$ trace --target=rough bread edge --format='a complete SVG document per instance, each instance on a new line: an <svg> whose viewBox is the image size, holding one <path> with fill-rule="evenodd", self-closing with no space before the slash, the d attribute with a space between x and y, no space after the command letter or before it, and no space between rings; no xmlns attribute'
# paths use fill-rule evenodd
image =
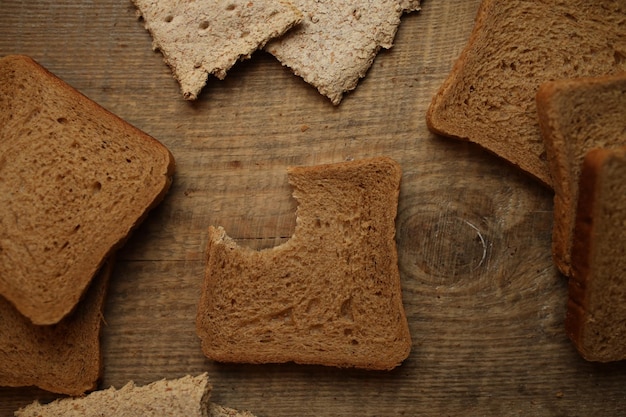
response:
<svg viewBox="0 0 626 417"><path fill-rule="evenodd" d="M36 308L25 311L23 306L17 305L11 297L6 297L19 311L30 319L34 324L41 325L55 324L73 311L85 292L94 275L100 269L107 258L125 244L132 233L145 219L150 211L160 204L169 190L173 180L173 176L176 169L175 159L168 148L151 136L132 125L100 105L67 83L30 57L25 55L8 55L0 59L0 65L7 63L14 66L13 62L20 62L44 78L43 82L51 84L53 89L58 90L62 94L71 96L86 113L110 119L114 123L130 131L131 134L141 137L163 152L168 162L163 187L144 211L138 215L127 235L111 246L98 264L94 266L92 276L86 283L79 297L67 308L54 312L46 311Z"/></svg>
<svg viewBox="0 0 626 417"><path fill-rule="evenodd" d="M611 359L600 357L585 343L584 335L588 317L586 309L589 304L589 293L591 281L591 261L594 255L594 212L602 174L600 169L611 154L609 150L596 148L589 151L586 155L583 163L581 176L579 182L580 191L579 195L585 197L578 200L575 234L572 249L572 272L568 284L568 298L565 325L566 333L582 357L589 361L610 361Z"/></svg>
<svg viewBox="0 0 626 417"><path fill-rule="evenodd" d="M181 378L170 380L163 379L143 386L137 386L131 381L118 390L113 387L99 391L95 391L83 397L57 399L47 404L42 404L36 401L14 412L15 417L43 417L72 416L97 417L108 415L114 415L118 417L135 417L136 415L127 413L139 411L136 407L141 408L142 415L155 417L165 415L174 411L173 406L178 405L189 405L189 391L200 389L202 393L197 407L198 417L210 417L209 410L209 402L212 386L206 372L194 377L189 375ZM165 385L165 391L174 395L166 399L160 398L159 393L163 389L161 385ZM157 402L173 398L175 403L160 404ZM147 404L146 397L153 397L151 401Z"/></svg>
<svg viewBox="0 0 626 417"><path fill-rule="evenodd" d="M183 81L175 65L176 59L166 54L163 50L161 37L155 34L136 1L132 0L135 10L136 19L143 21L144 28L150 35L152 39L152 50L161 54L163 60L170 69L172 75L179 85L183 98L188 101L193 101L198 98L202 90L206 85L209 75L214 75L217 79L222 80L226 77L228 71L237 63L251 58L252 54L256 51L264 48L266 44L272 40L282 36L299 24L300 24L303 18L302 12L298 9L288 0L277 0L292 12L294 16L289 23L275 30L270 32L258 43L256 47L240 53L234 54L230 65L222 68L216 67L210 70L205 70L205 76L202 82L197 84L192 88L186 89L183 85Z"/></svg>
<svg viewBox="0 0 626 417"><path fill-rule="evenodd" d="M421 0L401 0L398 4L400 9L399 22L392 34L390 43L377 44L360 67L358 73L354 74L346 74L338 80L339 88L332 88L328 85L317 81L315 71L311 71L310 68L301 67L291 62L286 62L282 56L279 58L271 48L265 50L276 57L283 67L287 68L296 76L302 78L305 82L313 87L322 95L329 99L334 106L338 106L343 99L345 94L349 93L357 88L361 80L365 78L381 49L391 49L404 14L421 11Z"/></svg>
<svg viewBox="0 0 626 417"><path fill-rule="evenodd" d="M247 247L238 245L235 240L228 236L223 227L208 226L208 240L205 256L206 263L205 276L196 316L196 332L202 340L202 349L205 356L218 362L230 362L259 364L292 362L297 364L330 366L342 368L356 368L375 371L389 371L401 365L409 357L412 346L412 340L402 299L402 290L400 274L398 264L398 255L395 240L393 240L393 252L389 254L392 260L391 264L396 270L391 272L394 276L391 284L397 297L399 318L398 329L402 337L397 342L399 348L382 360L346 360L344 356L340 359L329 361L313 361L296 356L286 359L284 353L261 359L248 357L244 358L231 352L219 351L206 343L206 334L204 321L206 314L205 308L209 294L209 282L210 270L208 266L214 246L220 246L232 251L237 251L241 253L259 253L271 251L286 247L291 244L291 239L286 242L274 247L260 250L254 250ZM345 172L344 166L348 163L361 167L371 165L377 167L384 164L392 168L390 174L396 184L394 214L394 236L396 232L395 223L402 171L399 163L388 157L374 157L353 161L347 161L320 165L288 167L287 171L294 190L294 196L297 200L295 186L292 181L291 174L297 175L307 171L313 178L321 178L330 168L336 172ZM292 238L299 234L297 225Z"/></svg>

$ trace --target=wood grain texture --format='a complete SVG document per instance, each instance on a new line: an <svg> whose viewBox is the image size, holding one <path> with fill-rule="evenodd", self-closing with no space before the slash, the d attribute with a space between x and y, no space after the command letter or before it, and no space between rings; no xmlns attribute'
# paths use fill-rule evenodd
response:
<svg viewBox="0 0 626 417"><path fill-rule="evenodd" d="M587 363L579 357L565 335L563 324L567 295L566 280L558 274L551 261L552 193L506 164L472 145L430 135L425 124L425 109L469 37L479 0L424 1L421 12L404 16L393 49L381 52L364 80L336 107L265 52L255 53L249 61L238 63L222 82L211 78L196 103L185 102L160 54L152 51L150 36L136 19L133 5L126 0L78 1L33 1L3 0L0 4L0 54L28 54L89 97L164 143L175 155L178 170L170 194L135 233L119 254L108 295L102 340L105 366L101 387L122 386L131 379L140 384L207 371L213 380L213 400L228 406L248 409L260 416L444 416L554 416L623 415L626 411L626 368L623 363L600 365ZM287 364L262 366L216 364L203 357L193 324L202 281L207 226L220 225L242 244L257 248L273 246L288 239L294 229L296 204L287 181L286 168L387 154L401 163L403 174L397 221L397 240L404 301L415 348L404 364L392 372L369 372ZM0 388L0 417L36 399L49 400L57 396L34 389Z"/></svg>

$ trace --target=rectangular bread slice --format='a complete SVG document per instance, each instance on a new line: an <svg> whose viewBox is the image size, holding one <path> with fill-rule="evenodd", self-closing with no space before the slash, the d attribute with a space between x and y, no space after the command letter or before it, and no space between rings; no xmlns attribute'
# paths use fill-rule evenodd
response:
<svg viewBox="0 0 626 417"><path fill-rule="evenodd" d="M153 138L109 112L52 74L28 57L13 55L0 58L0 293L35 324L44 325L57 323L75 307L94 275L108 255L122 245L131 232L162 199L170 186L175 167L173 157L167 148Z"/></svg>
<svg viewBox="0 0 626 417"><path fill-rule="evenodd" d="M572 256L572 276L569 282L569 298L565 325L567 333L582 356L587 360L605 362L626 359L626 173L626 146L615 150L597 149L589 151L585 158L580 179L580 190Z"/></svg>
<svg viewBox="0 0 626 417"><path fill-rule="evenodd" d="M557 80L544 83L539 88L536 99L539 124L546 150L555 194L554 199L554 218L552 248L554 262L562 273L569 276L571 265L571 251L578 196L578 183L583 159L588 151L593 148L613 148L626 145L626 72L611 76L591 77Z"/></svg>
<svg viewBox="0 0 626 417"><path fill-rule="evenodd" d="M395 368L409 355L411 339L403 305L395 239L395 224L401 175L400 166L390 158L380 157L355 161L289 169L288 174L298 205L295 231L291 239L279 246L259 251L237 245L221 228L209 227L205 280L198 309L196 325L205 355L210 359L227 362L270 363L291 362L332 366L384 370Z"/></svg>
<svg viewBox="0 0 626 417"><path fill-rule="evenodd" d="M27 386L36 386L48 391L70 395L81 395L87 391L95 389L102 370L100 343L100 331L103 319L102 314L106 291L114 260L108 259L92 282L84 298L73 312L55 325L41 326L32 324L29 319L22 315L7 301L0 296L0 386L22 387Z"/></svg>
<svg viewBox="0 0 626 417"><path fill-rule="evenodd" d="M483 0L478 12L474 28L467 44L455 63L450 73L433 98L427 113L427 125L435 133L476 143L526 172L548 186L553 186L546 158L545 147L541 138L537 119L535 97L540 84L548 80L611 74L626 71L626 26L623 19L626 14L626 3L622 1L600 0L591 2L583 0L557 1L533 0Z"/></svg>

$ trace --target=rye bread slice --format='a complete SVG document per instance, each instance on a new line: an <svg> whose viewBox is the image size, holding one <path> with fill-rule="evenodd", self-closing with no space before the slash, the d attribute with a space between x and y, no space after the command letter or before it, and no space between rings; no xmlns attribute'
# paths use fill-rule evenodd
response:
<svg viewBox="0 0 626 417"><path fill-rule="evenodd" d="M164 196L172 180L174 160L168 149L154 139L106 110L25 56L6 56L0 60L0 293L36 324L56 324L75 307L94 275L108 255L121 246L131 231Z"/></svg>
<svg viewBox="0 0 626 417"><path fill-rule="evenodd" d="M587 360L606 362L626 359L626 274L626 147L611 150L597 149L589 151L585 158L580 179L580 188L572 257L572 276L569 282L569 298L565 325L567 333L582 356Z"/></svg>
<svg viewBox="0 0 626 417"><path fill-rule="evenodd" d="M202 349L209 359L226 362L269 363L293 362L297 363L384 370L395 368L409 355L411 339L403 305L395 239L395 227L401 170L398 164L388 157L369 159L308 167L289 168L288 173L298 205L295 233L287 242L274 248L258 251L239 246L220 228L209 227L206 273L196 320L197 332L202 341Z"/></svg>
<svg viewBox="0 0 626 417"><path fill-rule="evenodd" d="M345 0L318 1L314 0L293 0L294 4L303 12L304 18L301 24L285 35L268 43L265 49L277 58L280 62L317 89L322 95L327 96L335 106L340 103L345 92L355 89L360 78L365 76L380 48L391 49L402 13L419 10L419 0L369 0L357 2Z"/></svg>
<svg viewBox="0 0 626 417"><path fill-rule="evenodd" d="M34 325L7 301L0 297L0 386L10 386L15 387L34 386L56 393L70 395L80 395L95 388L101 373L100 333L105 296L113 261L109 259L94 278L84 298L71 314L55 325L43 326Z"/></svg>
<svg viewBox="0 0 626 417"><path fill-rule="evenodd" d="M146 29L151 33L153 40L153 49L160 50L166 63L171 69L175 78L179 82L184 98L188 100L195 100L206 83L209 73L222 80L227 72L237 61L249 58L254 51L262 47L271 39L281 35L301 21L302 15L289 1L283 0L208 0L190 1L164 0L160 1L144 0L132 0L138 10L138 15L143 18Z"/></svg>
<svg viewBox="0 0 626 417"><path fill-rule="evenodd" d="M196 376L186 376L178 379L170 380L163 379L144 386L137 386L131 381L119 390L112 387L105 390L95 391L84 397L60 399L48 404L41 404L37 401L15 412L15 417L99 417L104 416L127 417L157 417L166 416L209 417L208 404L211 388L208 377L206 373Z"/></svg>
<svg viewBox="0 0 626 417"><path fill-rule="evenodd" d="M548 186L553 186L537 121L535 95L540 84L549 80L589 76L597 76L626 71L626 5L623 1L607 0L590 1L576 0L563 2L539 0L483 0L479 9L473 31L466 46L455 63L449 75L433 98L427 113L427 125L435 133L476 143L518 167Z"/></svg>
<svg viewBox="0 0 626 417"><path fill-rule="evenodd" d="M586 78L567 79L543 83L537 92L537 108L539 124L544 142L555 193L554 202L554 219L552 249L554 261L562 273L569 276L571 264L571 251L578 198L578 183L584 157L591 148L613 148L626 145L626 72L617 75Z"/></svg>

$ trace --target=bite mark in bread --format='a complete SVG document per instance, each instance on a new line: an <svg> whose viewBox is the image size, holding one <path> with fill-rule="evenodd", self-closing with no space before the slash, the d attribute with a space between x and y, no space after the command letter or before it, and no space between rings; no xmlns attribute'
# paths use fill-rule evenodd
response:
<svg viewBox="0 0 626 417"><path fill-rule="evenodd" d="M400 364L410 353L411 339L402 301L395 236L395 222L401 174L400 166L391 159L382 157L349 162L289 169L288 174L298 203L296 229L290 240L280 246L260 251L255 251L238 245L220 228L210 227L205 280L198 309L196 325L205 355L217 361L259 363L290 362L371 369L391 369Z"/></svg>

